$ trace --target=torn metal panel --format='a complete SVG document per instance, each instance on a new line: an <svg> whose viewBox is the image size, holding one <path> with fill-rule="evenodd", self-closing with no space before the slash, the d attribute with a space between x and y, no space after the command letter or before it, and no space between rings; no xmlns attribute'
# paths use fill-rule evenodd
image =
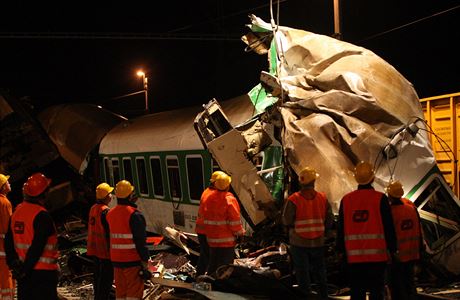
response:
<svg viewBox="0 0 460 300"><path fill-rule="evenodd" d="M0 171L9 174L11 182L16 182L30 176L30 172L41 168L47 165L59 157L58 151L36 120L32 115L32 111L27 106L25 102L9 95L9 93L0 90L0 126L2 129L0 141Z"/></svg>
<svg viewBox="0 0 460 300"><path fill-rule="evenodd" d="M82 175L88 164L89 154L100 142L107 132L122 121L127 120L123 117L112 113L98 106L87 104L65 104L53 106L40 113L38 117L43 127L56 146L63 158Z"/></svg>
<svg viewBox="0 0 460 300"><path fill-rule="evenodd" d="M195 120L195 127L203 142L219 165L221 169L230 174L233 178L231 184L241 203L254 225L257 225L266 219L266 207L274 206L274 200L269 189L257 172L257 168L250 160L249 155L260 151L259 147L263 144L267 144L268 135L264 134L256 134L258 138L254 138L254 131L252 126L250 126L249 132L246 136L232 126L217 101L213 100L205 106L204 112L198 114ZM260 127L255 131L264 132Z"/></svg>

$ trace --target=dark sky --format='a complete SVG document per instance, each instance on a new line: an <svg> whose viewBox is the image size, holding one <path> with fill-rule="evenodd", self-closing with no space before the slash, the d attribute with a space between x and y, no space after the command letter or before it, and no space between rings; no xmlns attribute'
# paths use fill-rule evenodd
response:
<svg viewBox="0 0 460 300"><path fill-rule="evenodd" d="M245 44L239 40L245 32L250 12L269 22L269 1L249 0L154 1L93 2L71 1L49 2L1 1L0 10L0 87L8 89L15 97L28 96L38 109L57 103L76 102L109 103L110 98L138 91L142 88L141 81L134 73L139 67L145 68L149 80L149 94L153 111L157 111L205 103L212 98L223 100L246 93L258 82L260 71L267 69L266 57L244 52ZM352 0L341 2L342 39L369 49L393 65L414 85L421 98L460 91L460 61L457 48L460 40L460 1L446 0L387 0ZM280 2L280 25L293 27L330 36L333 32L333 0L285 0ZM142 103L142 95L117 101Z"/></svg>

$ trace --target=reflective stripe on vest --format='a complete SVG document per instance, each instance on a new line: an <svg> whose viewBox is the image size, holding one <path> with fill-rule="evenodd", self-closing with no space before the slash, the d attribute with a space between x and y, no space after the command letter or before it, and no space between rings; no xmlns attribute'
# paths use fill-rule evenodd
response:
<svg viewBox="0 0 460 300"><path fill-rule="evenodd" d="M23 202L17 206L17 207L11 218L11 226L13 234L13 239L15 248L20 260L24 261L27 254L27 252L31 245L34 237L35 237L33 224L36 216L41 212L46 210L40 205L27 202ZM57 235L55 231L51 236L49 236L46 244L37 263L35 264L34 269L37 270L58 270L59 268L57 263L59 254L57 250Z"/></svg>
<svg viewBox="0 0 460 300"><path fill-rule="evenodd" d="M400 200L404 203L402 204L393 204L391 207L393 217L393 221L396 233L399 255L399 260L403 262L420 259L420 252L421 232L419 220L416 209L412 202L404 198Z"/></svg>
<svg viewBox="0 0 460 300"><path fill-rule="evenodd" d="M216 190L212 190L207 197L205 202L203 204L202 211L203 215L204 233L207 237L207 241L210 247L233 247L235 244L235 235L240 235L244 233L240 217L240 209L236 198L229 192Z"/></svg>
<svg viewBox="0 0 460 300"><path fill-rule="evenodd" d="M344 226L344 237L348 263L375 262L384 262L388 260L387 248L383 226L380 211L380 205L383 194L372 189L362 189L351 192L343 197L342 203Z"/></svg>
<svg viewBox="0 0 460 300"><path fill-rule="evenodd" d="M203 192L200 199L200 203L199 207L196 221L195 226L195 232L198 234L205 234L206 227L205 229L205 227L203 213L203 209L205 205L205 203L210 195L217 190L207 187Z"/></svg>
<svg viewBox="0 0 460 300"><path fill-rule="evenodd" d="M138 210L130 205L117 205L107 213L107 219L110 229L110 256L112 261L117 262L133 262L141 260L136 248L130 226L130 219L132 214Z"/></svg>
<svg viewBox="0 0 460 300"><path fill-rule="evenodd" d="M2 251L0 251L0 257L6 257L6 253Z"/></svg>
<svg viewBox="0 0 460 300"><path fill-rule="evenodd" d="M325 227L324 226L324 221L326 217L327 203L327 199L324 193L312 191L315 198L308 199L303 196L301 192L297 192L288 197L288 201L291 201L296 207L296 219L294 223L295 227L295 232L301 237L305 239L315 239L324 236Z"/></svg>
<svg viewBox="0 0 460 300"><path fill-rule="evenodd" d="M88 230L87 251L87 255L97 257L101 259L110 259L110 255L109 242L106 236L106 231L102 223L102 213L109 208L103 203L95 203L91 208L89 214Z"/></svg>

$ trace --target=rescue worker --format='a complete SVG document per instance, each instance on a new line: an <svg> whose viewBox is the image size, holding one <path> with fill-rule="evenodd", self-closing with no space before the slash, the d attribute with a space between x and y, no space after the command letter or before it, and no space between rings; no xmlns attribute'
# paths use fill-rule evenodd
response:
<svg viewBox="0 0 460 300"><path fill-rule="evenodd" d="M389 203L386 195L375 190L372 185L375 175L372 165L361 161L355 166L354 177L358 184L357 190L350 192L343 197L340 204L339 213L337 239L337 249L341 256L346 258L348 275L352 300L366 299L366 291L370 292L370 299L384 299L386 265L389 260L388 253L395 257L397 251L395 231Z"/></svg>
<svg viewBox="0 0 460 300"><path fill-rule="evenodd" d="M107 221L109 226L110 236L110 256L114 270L114 274L116 289L116 299L142 299L144 287L144 279L148 279L151 274L148 270L148 264L149 254L146 245L146 222L144 217L138 209L136 204L137 198L134 192L134 188L128 180L121 180L116 185L115 190L115 194L117 198L117 205L107 213Z"/></svg>
<svg viewBox="0 0 460 300"><path fill-rule="evenodd" d="M204 204L209 197L216 189L214 186L214 184L218 175L224 173L221 171L216 171L212 173L210 180L210 186L204 190L201 196L200 200L200 204L196 221L195 228L195 232L197 233L200 246L200 254L197 265L196 270L196 276L202 275L206 273L209 260L209 245L208 245L205 233L205 228L203 216L203 212Z"/></svg>
<svg viewBox="0 0 460 300"><path fill-rule="evenodd" d="M94 300L108 300L109 298L113 280L113 268L110 259L110 249L108 233L108 224L106 218L109 209L108 205L112 199L112 192L114 188L105 182L100 184L96 188L96 202L91 208L89 214L87 249L87 255L93 258L95 263L94 280L93 286L94 290Z"/></svg>
<svg viewBox="0 0 460 300"><path fill-rule="evenodd" d="M285 226L289 227L289 235L290 251L292 256L296 278L300 289L305 295L311 294L311 275L315 274L319 285L319 293L322 299L327 299L328 295L327 290L326 264L325 263L324 250L325 232L332 227L333 221L332 209L324 192L315 191L315 182L319 175L312 167L306 167L300 172L299 176L300 190L290 195L285 204L283 211L282 219Z"/></svg>
<svg viewBox="0 0 460 300"><path fill-rule="evenodd" d="M37 299L50 300L58 299L57 294L58 273L59 269L57 260L59 255L57 248L57 234L53 220L51 216L45 208L46 197L50 187L51 180L41 173L35 173L29 177L23 186L24 201L18 205L12 215L7 240L7 258L10 268L17 281L18 300L33 300ZM12 242L15 247L10 247Z"/></svg>
<svg viewBox="0 0 460 300"><path fill-rule="evenodd" d="M390 276L390 286L392 299L404 300L409 299L417 299L417 295L414 277L414 272L415 264L419 259L424 246L421 231L420 218L416 208L412 202L406 198L402 198L404 191L402 184L398 181L391 181L386 189L390 203L396 233L398 249L398 255L392 262Z"/></svg>
<svg viewBox="0 0 460 300"><path fill-rule="evenodd" d="M14 282L6 261L5 242L5 237L8 231L9 224L12 213L12 207L11 203L7 197L7 195L11 190L10 184L8 180L10 176L2 174L0 174L0 300L13 300L14 294Z"/></svg>
<svg viewBox="0 0 460 300"><path fill-rule="evenodd" d="M244 231L240 217L240 207L234 195L229 191L231 180L230 176L223 172L217 175L214 184L215 190L210 191L209 195L203 205L202 212L203 222L205 225L205 233L209 247L209 263L207 269L207 274L213 276L218 267L224 265L233 263L235 254L234 247L236 244L236 240L244 235Z"/></svg>

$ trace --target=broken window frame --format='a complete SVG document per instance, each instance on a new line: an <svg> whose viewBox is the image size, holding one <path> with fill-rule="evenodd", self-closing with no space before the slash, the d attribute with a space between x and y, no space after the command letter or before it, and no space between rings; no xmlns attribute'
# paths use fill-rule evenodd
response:
<svg viewBox="0 0 460 300"><path fill-rule="evenodd" d="M417 199L413 202L417 207L421 220L421 225L423 234L427 247L427 252L431 254L439 253L449 245L460 237L460 224L448 218L443 217L423 208L428 205L430 201L451 201L455 201L451 204L458 208L460 204L450 188L440 176L441 175L435 173L430 176L419 189L419 193L410 198ZM423 192L429 188L432 184L437 184L429 194L425 196ZM428 236L428 228L430 232L435 234L434 239L432 234ZM446 194L450 194L449 197L441 197ZM431 207L437 207L435 205Z"/></svg>

